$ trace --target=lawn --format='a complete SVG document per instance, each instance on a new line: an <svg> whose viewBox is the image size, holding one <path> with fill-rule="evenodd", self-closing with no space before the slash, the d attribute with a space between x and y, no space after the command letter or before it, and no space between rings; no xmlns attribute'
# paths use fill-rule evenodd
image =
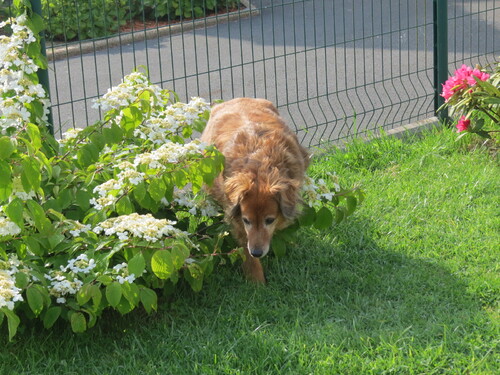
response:
<svg viewBox="0 0 500 375"><path fill-rule="evenodd" d="M499 260L500 228L499 203L500 170L497 156L489 149L466 137L457 143L451 130L433 131L403 140L386 137L367 143L356 141L348 144L346 149L326 152L312 164L311 175L334 171L349 183L361 182L367 198L353 216L330 231L303 230L284 258L267 257L264 261L269 283L264 287L257 287L244 281L238 267L229 265L220 268L199 293L193 293L189 287L180 287L172 297L160 299L158 313L150 316L138 311L121 318L117 313L107 313L96 327L83 334L74 334L64 323L47 332L39 325L29 326L8 343L5 324L0 332L0 374L320 374L495 374L500 373L499 297L500 293Z"/></svg>

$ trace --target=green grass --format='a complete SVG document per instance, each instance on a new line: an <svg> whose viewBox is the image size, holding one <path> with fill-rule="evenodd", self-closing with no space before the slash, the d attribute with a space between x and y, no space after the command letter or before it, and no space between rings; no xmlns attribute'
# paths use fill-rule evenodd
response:
<svg viewBox="0 0 500 375"><path fill-rule="evenodd" d="M198 295L183 287L177 291L172 302L161 301L159 313L151 316L138 312L124 317L108 313L94 329L84 334L73 334L63 323L49 332L37 325L29 327L7 343L5 328L0 332L0 374L373 374L500 374L499 297L500 293L499 262L500 227L498 190L500 179L498 162L489 150L479 146L469 147L466 139L455 143L456 133L434 131L404 140L385 138L368 143L357 141L349 144L345 150L326 153L310 168L313 175L334 171L345 181L362 183L367 196L365 202L348 221L329 231L302 230L298 241L283 259L268 257L264 261L269 283L264 287L256 287L243 281L239 268L228 265L219 269Z"/></svg>

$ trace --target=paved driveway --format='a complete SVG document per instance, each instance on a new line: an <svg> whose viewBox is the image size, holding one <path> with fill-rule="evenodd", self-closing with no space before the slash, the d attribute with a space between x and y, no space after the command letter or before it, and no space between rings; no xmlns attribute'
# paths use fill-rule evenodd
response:
<svg viewBox="0 0 500 375"><path fill-rule="evenodd" d="M235 20L177 34L119 46L53 62L51 74L53 103L62 103L53 109L56 127L84 126L98 119L100 114L92 107L92 98L105 93L108 87L119 83L121 77L141 65L147 66L152 81L177 92L184 101L191 96L201 96L211 101L242 96L265 97L277 104L283 115L298 132L304 144L316 145L330 139L340 138L353 131L382 127L389 128L433 116L433 45L432 0L384 0L379 2L356 0L252 1L259 11L256 15ZM449 6L450 66L463 63L473 64L494 59L493 51L500 51L499 29L500 12L491 1L457 1Z"/></svg>

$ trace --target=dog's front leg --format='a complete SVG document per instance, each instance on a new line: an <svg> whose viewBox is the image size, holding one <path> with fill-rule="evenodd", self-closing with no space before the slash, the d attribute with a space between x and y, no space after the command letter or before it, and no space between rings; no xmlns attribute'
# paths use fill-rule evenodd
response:
<svg viewBox="0 0 500 375"><path fill-rule="evenodd" d="M247 279L255 283L263 284L267 282L266 281L264 274L263 268L259 259L251 256L249 252L247 247L245 245L245 252L244 250L245 258L243 265L243 270L245 275Z"/></svg>

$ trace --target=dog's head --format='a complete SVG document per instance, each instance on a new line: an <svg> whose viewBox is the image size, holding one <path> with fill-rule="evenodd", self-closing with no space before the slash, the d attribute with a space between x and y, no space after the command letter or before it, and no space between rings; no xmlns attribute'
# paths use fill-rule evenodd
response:
<svg viewBox="0 0 500 375"><path fill-rule="evenodd" d="M227 179L225 183L225 191L230 204L228 215L233 225L246 233L247 245L249 252L253 257L262 258L268 253L273 234L277 230L285 228L296 218L296 209L299 199L300 182L280 176L279 171L276 169L261 176L250 173L239 173Z"/></svg>

